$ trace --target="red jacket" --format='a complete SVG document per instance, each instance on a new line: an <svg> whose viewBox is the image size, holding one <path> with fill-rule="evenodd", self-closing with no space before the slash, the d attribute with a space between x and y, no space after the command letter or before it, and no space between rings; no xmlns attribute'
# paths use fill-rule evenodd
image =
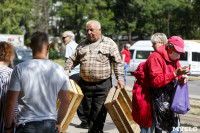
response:
<svg viewBox="0 0 200 133"><path fill-rule="evenodd" d="M161 45L157 50L157 52L152 53L147 60L146 63L145 69L148 75L148 78L150 82L150 87L156 89L166 86L168 83L175 79L174 72L175 70L181 66L178 60L174 61L171 61L168 56L167 51L165 49L165 45ZM180 75L179 79L181 77ZM169 73L168 71L169 68ZM168 68L166 67L168 66ZM167 66L166 65L167 63Z"/></svg>
<svg viewBox="0 0 200 133"><path fill-rule="evenodd" d="M152 111L151 107L152 103L151 97L150 88L158 89L158 88L166 86L169 82L175 79L175 77L173 73L175 70L177 65L177 68L181 66L178 60L174 61L171 61L168 56L167 52L165 49L165 45L161 45L157 50L157 52L153 52L149 57L146 62L142 62L138 67L133 73L137 80L133 87L132 108L132 114L134 121L143 127L151 127L152 123ZM168 65L168 69L166 65L166 63ZM169 73L168 71L169 68Z"/></svg>
<svg viewBox="0 0 200 133"><path fill-rule="evenodd" d="M148 81L147 76L144 72L144 68L146 64L146 62L141 62L138 67L133 73L133 74L136 78L137 79L133 87L132 104L132 114L134 121L138 124L143 127L151 127L152 123L151 107L152 103L150 90L148 84L149 86L149 79Z"/></svg>

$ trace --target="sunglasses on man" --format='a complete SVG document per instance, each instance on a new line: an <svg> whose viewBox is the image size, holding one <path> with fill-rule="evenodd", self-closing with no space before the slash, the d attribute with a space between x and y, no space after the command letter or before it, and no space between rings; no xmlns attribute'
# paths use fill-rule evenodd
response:
<svg viewBox="0 0 200 133"><path fill-rule="evenodd" d="M62 37L62 41L63 40L68 37L70 36L65 36L67 37Z"/></svg>

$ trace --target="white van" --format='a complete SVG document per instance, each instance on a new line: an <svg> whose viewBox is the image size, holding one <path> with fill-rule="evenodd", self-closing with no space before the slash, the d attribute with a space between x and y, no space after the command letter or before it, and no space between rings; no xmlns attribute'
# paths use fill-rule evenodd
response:
<svg viewBox="0 0 200 133"><path fill-rule="evenodd" d="M183 66L190 66L190 71L191 75L193 75L200 76L200 43L199 43L192 41L184 41L185 47L184 45L185 54L181 54L181 56L179 60L182 67ZM131 67L129 67L128 72L130 72L130 73L137 69L138 65L142 62L145 62L146 60L153 51L154 53L153 47L152 49L152 44L150 40L145 40L143 41L138 41L133 44L130 48L131 56L131 61L130 63Z"/></svg>
<svg viewBox="0 0 200 133"><path fill-rule="evenodd" d="M141 40L143 41L138 41L133 44L130 48L131 57L130 66L132 66L128 68L128 72L130 72L130 73L136 70L138 66L141 62L145 62L151 53L154 52L153 47L152 49L152 44L150 40Z"/></svg>

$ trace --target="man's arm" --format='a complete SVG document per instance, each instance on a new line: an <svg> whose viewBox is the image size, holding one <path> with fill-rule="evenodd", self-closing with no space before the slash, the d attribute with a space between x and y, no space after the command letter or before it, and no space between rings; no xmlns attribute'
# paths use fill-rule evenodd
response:
<svg viewBox="0 0 200 133"><path fill-rule="evenodd" d="M18 91L9 91L9 89L6 95L6 97L4 103L4 114L5 124L5 128L9 128L13 126L14 115L15 105L20 92ZM5 131L8 133L12 131L13 129L9 130Z"/></svg>
<svg viewBox="0 0 200 133"><path fill-rule="evenodd" d="M119 53L119 52L116 42L115 44L114 40L111 46L111 50L110 55L111 53L112 62L114 63L113 68L114 66L114 72L116 77L118 81L118 87L123 88L121 89L125 88L124 77L124 70L123 72L124 67L121 57Z"/></svg>
<svg viewBox="0 0 200 133"><path fill-rule="evenodd" d="M72 69L78 65L79 63L80 65L79 59L77 57L77 51L74 52L76 53L74 53L68 58L67 58L64 69L69 71L70 73L71 69Z"/></svg>
<svg viewBox="0 0 200 133"><path fill-rule="evenodd" d="M122 60L124 63L125 59L125 54L122 54Z"/></svg>
<svg viewBox="0 0 200 133"><path fill-rule="evenodd" d="M64 90L60 90L58 94L58 97L61 103L58 111L57 124L56 125L60 133L60 127L61 123L65 116L67 112L70 102L70 97L69 99L70 93L71 92Z"/></svg>

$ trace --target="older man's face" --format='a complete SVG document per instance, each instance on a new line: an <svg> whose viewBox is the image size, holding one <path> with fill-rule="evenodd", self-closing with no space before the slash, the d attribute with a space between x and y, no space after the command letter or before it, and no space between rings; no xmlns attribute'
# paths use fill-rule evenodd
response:
<svg viewBox="0 0 200 133"><path fill-rule="evenodd" d="M98 40L101 36L101 29L98 29L97 25L98 26L96 23L89 23L86 28L87 32L87 36L89 41L94 42Z"/></svg>
<svg viewBox="0 0 200 133"><path fill-rule="evenodd" d="M71 43L72 37L68 36L66 32L64 34L63 32L62 39L63 43L68 44L70 41Z"/></svg>

